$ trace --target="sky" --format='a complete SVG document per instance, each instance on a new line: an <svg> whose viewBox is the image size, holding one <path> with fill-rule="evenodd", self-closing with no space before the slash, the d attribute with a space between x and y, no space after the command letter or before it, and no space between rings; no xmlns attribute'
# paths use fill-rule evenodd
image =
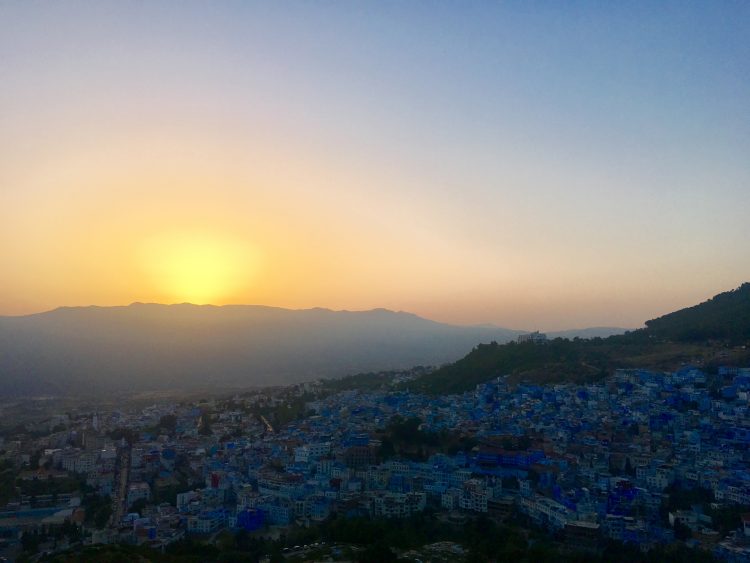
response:
<svg viewBox="0 0 750 563"><path fill-rule="evenodd" d="M367 309L382 306L456 324L492 323L512 328L550 330L589 326L640 326L645 320L706 299L750 279L750 4L746 2L256 2L0 2L0 315L20 315L71 305L123 305L134 301L261 304L297 308Z"/></svg>

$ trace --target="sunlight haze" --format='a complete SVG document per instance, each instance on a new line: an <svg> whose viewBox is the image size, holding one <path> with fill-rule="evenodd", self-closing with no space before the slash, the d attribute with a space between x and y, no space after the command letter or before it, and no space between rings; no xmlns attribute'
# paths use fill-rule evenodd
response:
<svg viewBox="0 0 750 563"><path fill-rule="evenodd" d="M739 3L668 3L600 4L585 11L555 2L534 10L522 3L268 3L1 2L0 17L0 315L28 314L66 305L120 305L134 302L248 303L297 308L367 309L383 307L459 324L490 323L520 329L557 329L600 325L634 327L655 316L707 299L750 278L750 6Z"/></svg>

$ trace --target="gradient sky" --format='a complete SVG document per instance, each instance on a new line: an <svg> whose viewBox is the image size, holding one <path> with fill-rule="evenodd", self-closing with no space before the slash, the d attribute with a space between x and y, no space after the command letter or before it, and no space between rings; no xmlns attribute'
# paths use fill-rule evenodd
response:
<svg viewBox="0 0 750 563"><path fill-rule="evenodd" d="M491 323L523 329L553 329L600 325L638 326L646 319L700 301L750 279L750 2L259 2L0 2L0 314L26 314L65 305L115 305L134 301L239 303L356 309L387 307L454 323Z"/></svg>

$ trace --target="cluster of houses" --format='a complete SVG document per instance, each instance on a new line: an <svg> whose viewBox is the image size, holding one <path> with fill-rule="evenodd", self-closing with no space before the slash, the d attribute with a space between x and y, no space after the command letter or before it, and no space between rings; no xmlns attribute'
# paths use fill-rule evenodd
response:
<svg viewBox="0 0 750 563"><path fill-rule="evenodd" d="M640 369L620 370L603 381L586 385L509 385L505 377L490 381L465 394L433 397L401 390L322 392L320 382L189 404L163 403L134 413L112 412L49 421L51 433L26 444L4 443L5 454L22 464L38 452L38 479L53 479L48 475L79 475L99 495L112 497L116 508L109 523L86 536L90 542L137 542L159 547L190 534L211 535L227 528L260 531L293 525L312 526L333 515L403 518L429 508L456 522L472 514L484 514L500 520L521 518L582 549L596 550L608 538L647 549L679 540L730 561L750 561L750 515L738 516L735 529L723 534L711 514L750 503L750 368L722 368L710 377L697 368L687 367L671 374ZM394 418L419 420L421 433L470 438L471 448L452 452L431 443L409 459L383 456L384 430ZM307 397L306 416L274 428L274 420L257 414ZM705 490L711 502L670 508L670 495ZM8 536L14 514L37 509L27 501L8 506L0 517L0 532ZM137 437L129 443L105 436L114 429L131 429ZM46 509L66 510L74 499L68 498ZM170 416L174 424L167 430L158 423Z"/></svg>

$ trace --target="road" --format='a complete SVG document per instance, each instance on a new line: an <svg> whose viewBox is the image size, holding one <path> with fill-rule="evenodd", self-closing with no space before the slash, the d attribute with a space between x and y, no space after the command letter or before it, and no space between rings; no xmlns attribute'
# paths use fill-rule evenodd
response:
<svg viewBox="0 0 750 563"><path fill-rule="evenodd" d="M271 424L264 415L258 415L261 420L265 425L267 429L270 433L274 433L275 432L273 427Z"/></svg>
<svg viewBox="0 0 750 563"><path fill-rule="evenodd" d="M118 461L118 478L117 489L113 495L113 509L110 521L110 527L118 527L128 507L126 505L130 463L130 446L126 446L121 452Z"/></svg>

